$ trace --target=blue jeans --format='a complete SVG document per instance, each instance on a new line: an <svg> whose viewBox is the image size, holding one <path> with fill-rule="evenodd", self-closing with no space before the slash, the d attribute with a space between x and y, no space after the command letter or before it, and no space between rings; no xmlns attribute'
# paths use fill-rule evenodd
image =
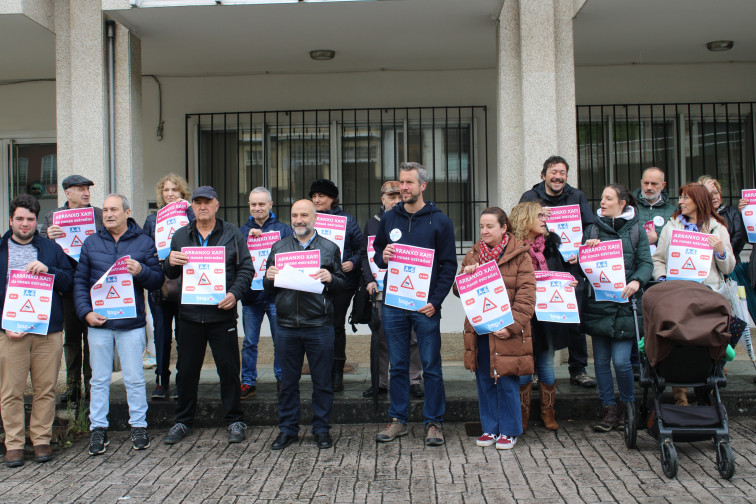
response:
<svg viewBox="0 0 756 504"><path fill-rule="evenodd" d="M534 358L535 368L538 375L538 381L548 386L555 384L554 359L554 355L555 353L552 341L551 336L547 334L546 337L549 345L548 349L534 354ZM527 385L532 379L532 375L525 375L520 377L519 381L520 385Z"/></svg>
<svg viewBox="0 0 756 504"><path fill-rule="evenodd" d="M410 400L409 389L409 372L411 331L415 331L425 384L425 396L423 412L425 425L431 422L442 422L445 411L445 394L441 363L440 310L430 317L418 312L383 305L383 326L387 342L390 364L390 400L389 417L398 419L403 425L408 422Z"/></svg>
<svg viewBox="0 0 756 504"><path fill-rule="evenodd" d="M505 435L515 437L522 434L522 421L519 390L519 376L500 376L497 380L491 379L489 334L484 335L478 335L478 347L476 379L478 395L479 411L482 429L485 433Z"/></svg>
<svg viewBox="0 0 756 504"><path fill-rule="evenodd" d="M267 303L266 302L242 306L242 317L244 332L244 339L241 352L242 361L241 376L241 384L255 385L258 377L257 369L258 349L258 345L261 327L264 315L267 314L272 337L274 344L274 373L277 380L281 380L281 369L275 349L276 335L276 310L274 302Z"/></svg>
<svg viewBox="0 0 756 504"><path fill-rule="evenodd" d="M129 408L129 424L133 427L146 427L147 398L142 357L145 347L145 327L129 330L116 330L90 327L88 331L90 362L92 368L90 410L90 430L99 427L108 428L109 396L114 356L114 348L117 347L127 394L127 400Z"/></svg>
<svg viewBox="0 0 756 504"><path fill-rule="evenodd" d="M613 362L621 402L634 402L634 381L630 359L631 348L635 343L635 339L616 339L607 337L593 336L594 365L599 395L602 405L616 405L614 390L614 384L610 365L610 361Z"/></svg>
<svg viewBox="0 0 756 504"><path fill-rule="evenodd" d="M305 354L309 365L313 389L312 396L312 408L313 412L311 424L314 435L331 430L329 422L333 404L332 375L334 348L334 329L332 323L325 326L296 328L278 327L277 346L279 351L282 375L282 385L278 400L279 428L282 432L294 436L298 435L300 416L300 393L299 384Z"/></svg>

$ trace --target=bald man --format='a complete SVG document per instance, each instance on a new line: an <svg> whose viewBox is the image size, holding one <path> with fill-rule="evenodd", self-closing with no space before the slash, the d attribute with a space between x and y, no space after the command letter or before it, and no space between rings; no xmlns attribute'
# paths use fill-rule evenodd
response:
<svg viewBox="0 0 756 504"><path fill-rule="evenodd" d="M311 426L315 442L320 449L331 448L333 444L330 434L329 422L333 403L332 368L334 349L334 314L333 297L348 287L341 265L341 256L338 246L318 235L314 227L316 216L315 204L308 200L299 200L291 207L291 224L294 234L275 243L268 258L266 274L263 283L266 291L275 295L277 318L277 338L275 344L281 370L281 388L278 405L280 433L272 446L272 450L280 450L298 441L300 412L299 382L305 354L309 364L313 386L312 401L313 414ZM276 266L276 256L283 253L319 251L319 265L308 273L323 284L323 291L318 293L275 287L275 279L280 270Z"/></svg>

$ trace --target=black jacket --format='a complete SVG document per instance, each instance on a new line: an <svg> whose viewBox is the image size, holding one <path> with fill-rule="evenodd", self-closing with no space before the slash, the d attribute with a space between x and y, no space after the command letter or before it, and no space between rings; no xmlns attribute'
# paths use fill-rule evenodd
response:
<svg viewBox="0 0 756 504"><path fill-rule="evenodd" d="M375 236L379 227L381 217L384 215L385 211L381 208L380 212L369 219L365 226L363 236L362 234L361 257L361 265L363 284L365 286L370 283L376 281L371 270L369 260L367 255L368 237L371 236Z"/></svg>
<svg viewBox="0 0 756 504"><path fill-rule="evenodd" d="M305 250L295 235L291 235L275 243L268 258L267 269L275 265L275 258L278 253L282 253L309 250L320 250L320 267L331 272L332 280L325 287L321 294L311 293L288 289L279 289L274 286L274 282L265 277L263 284L266 291L275 294L275 301L277 316L277 322L278 326L293 328L329 326L333 324L333 307L331 297L334 292L342 291L347 288L347 280L341 268L341 259L338 246L317 234Z"/></svg>
<svg viewBox="0 0 756 504"><path fill-rule="evenodd" d="M747 241L747 233L740 213L735 206L722 205L717 209L717 213L725 219L730 237L730 243L735 256L736 262L740 263L740 254L744 247Z"/></svg>
<svg viewBox="0 0 756 504"><path fill-rule="evenodd" d="M232 293L238 302L250 287L254 274L254 267L244 238L237 227L216 217L215 227L209 236L207 246L225 246L226 286L226 291ZM237 308L223 310L211 305L190 305L180 304L179 319L200 323L210 323L234 320L238 317ZM193 220L186 226L177 231L174 235L171 242L171 251L180 251L182 247L201 247L199 235L197 231L197 221ZM162 263L167 278L178 278L182 276L183 266L170 266L168 259Z"/></svg>
<svg viewBox="0 0 756 504"><path fill-rule="evenodd" d="M541 201L544 206L549 207L571 205L580 205L581 218L584 231L594 221L594 216L591 208L584 193L578 189L566 184L561 194L553 196L547 194L545 188L545 180L531 187L532 189L523 193L519 202Z"/></svg>

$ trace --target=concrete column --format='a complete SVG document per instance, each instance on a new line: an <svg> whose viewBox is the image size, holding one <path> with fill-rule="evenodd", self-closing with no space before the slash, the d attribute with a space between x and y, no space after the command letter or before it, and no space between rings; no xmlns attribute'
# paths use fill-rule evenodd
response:
<svg viewBox="0 0 756 504"><path fill-rule="evenodd" d="M498 20L497 46L498 52L498 200L503 209L509 210L518 202L521 194L539 181L543 161L552 154L564 156L572 168L569 174L570 184L577 185L577 164L574 69L572 23L576 5L575 0L504 0Z"/></svg>
<svg viewBox="0 0 756 504"><path fill-rule="evenodd" d="M82 174L94 182L91 201L94 206L101 205L108 190L109 173L108 134L107 45L105 23L100 0L60 0L55 3L57 127L58 151L58 181L72 174ZM141 43L134 33L116 23L115 50L115 133L116 175L114 190L125 195L132 202L132 215L141 225L146 215L146 206L143 185L143 171L141 117ZM66 201L62 190L59 194L59 204Z"/></svg>

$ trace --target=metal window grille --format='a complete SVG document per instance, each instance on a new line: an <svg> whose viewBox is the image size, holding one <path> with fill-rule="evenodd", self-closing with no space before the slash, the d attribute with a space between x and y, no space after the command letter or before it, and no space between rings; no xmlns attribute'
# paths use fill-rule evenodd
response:
<svg viewBox="0 0 756 504"><path fill-rule="evenodd" d="M621 183L633 190L640 186L642 171L651 166L658 166L667 173L667 187L671 199L677 201L679 187L706 174L716 178L722 186L722 200L725 204L736 205L741 195L741 189L756 187L755 178L754 102L735 103L692 103L577 106L577 119L580 186L595 207L600 201L603 188L610 183Z"/></svg>
<svg viewBox="0 0 756 504"><path fill-rule="evenodd" d="M289 222L289 208L297 199L308 198L310 183L319 178L329 178L339 186L340 204L345 211L354 215L361 227L380 208L380 186L387 180L398 179L399 165L404 160L419 162L428 168L430 182L424 194L425 201L432 201L453 220L458 253L463 254L476 239L478 214L488 205L487 112L484 106L458 107L302 110L194 114L186 114L186 177L200 185L212 185L218 192L221 204L219 216L237 224L244 224L249 217L248 196L251 189L262 185L271 191L274 201L274 213L284 222Z"/></svg>

